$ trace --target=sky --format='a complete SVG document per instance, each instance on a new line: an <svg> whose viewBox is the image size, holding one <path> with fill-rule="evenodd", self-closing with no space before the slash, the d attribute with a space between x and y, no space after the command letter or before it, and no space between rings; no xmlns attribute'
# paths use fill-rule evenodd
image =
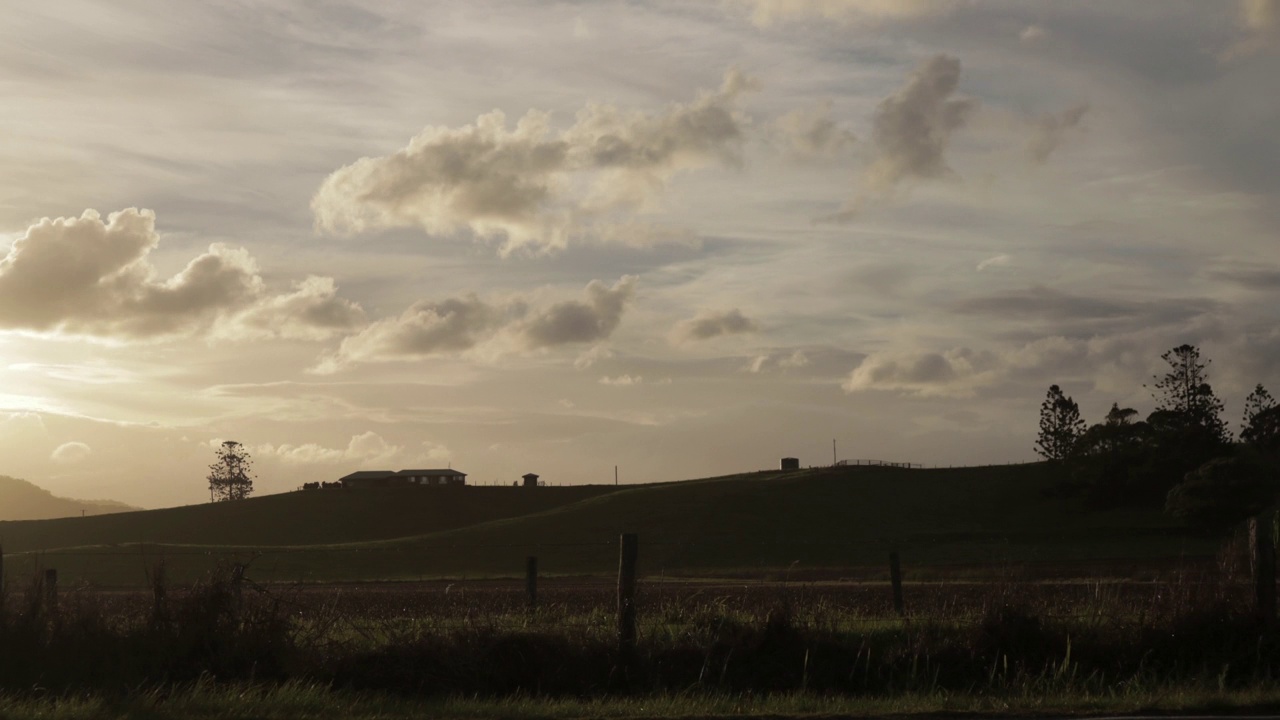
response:
<svg viewBox="0 0 1280 720"><path fill-rule="evenodd" d="M785 455L815 466L839 458L949 465L1033 461L1040 401L1056 383L1097 423L1114 401L1147 414L1161 353L1184 342L1200 346L1232 427L1257 382L1280 391L1280 1L766 0L539 2L53 0L7 6L0 34L0 438L0 471L65 495L159 507L207 501L207 468L222 440L241 441L255 460L257 494L281 492L362 469L456 467L477 484L509 484L531 471L554 483L642 482L676 480L773 467Z"/></svg>

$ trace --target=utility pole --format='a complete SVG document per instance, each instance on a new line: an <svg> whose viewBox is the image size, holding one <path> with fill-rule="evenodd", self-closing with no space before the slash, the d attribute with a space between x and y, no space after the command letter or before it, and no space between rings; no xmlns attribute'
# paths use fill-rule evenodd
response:
<svg viewBox="0 0 1280 720"><path fill-rule="evenodd" d="M618 467L619 466L615 465L615 486L619 485L618 484Z"/></svg>
<svg viewBox="0 0 1280 720"><path fill-rule="evenodd" d="M836 440L834 437L832 442L833 454L833 468L837 463Z"/></svg>

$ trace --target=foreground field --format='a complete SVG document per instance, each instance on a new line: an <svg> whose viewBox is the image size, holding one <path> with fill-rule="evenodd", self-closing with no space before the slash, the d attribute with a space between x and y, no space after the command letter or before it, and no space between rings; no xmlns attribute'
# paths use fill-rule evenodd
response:
<svg viewBox="0 0 1280 720"><path fill-rule="evenodd" d="M1034 464L948 470L907 470L887 468L835 468L787 473L768 472L658 485L582 488L463 488L453 492L424 489L289 494L238 502L103 517L0 524L7 560L20 575L42 567L57 567L66 581L96 585L145 585L152 566L163 557L173 578L193 581L220 563L250 563L261 581L407 580L428 578L509 577L522 573L526 556L536 556L544 573L552 575L608 574L616 569L618 535L627 531L641 535L640 572L646 576L864 577L882 572L889 551L899 550L912 578L954 574L955 568L974 567L981 576L1028 566L1116 567L1127 574L1176 559L1211 557L1217 542L1190 534L1155 510L1092 512L1054 493L1062 478L1052 466Z"/></svg>
<svg viewBox="0 0 1280 720"><path fill-rule="evenodd" d="M279 587L215 576L191 588L65 593L53 608L39 587L9 596L0 626L0 712L5 717L415 717L701 717L725 714L768 716L865 716L946 711L1068 713L1266 709L1280 699L1280 631L1253 619L1250 586L1218 566L1186 565L1148 582L959 582L907 584L907 615L893 613L888 587L876 583L642 582L639 594L639 642L634 657L619 653L611 588L607 583L549 579L540 589L536 610L530 611L523 586L499 581Z"/></svg>

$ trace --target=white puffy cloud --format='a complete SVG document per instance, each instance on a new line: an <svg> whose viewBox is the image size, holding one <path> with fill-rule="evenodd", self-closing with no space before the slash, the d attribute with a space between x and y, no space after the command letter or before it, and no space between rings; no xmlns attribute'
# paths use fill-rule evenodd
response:
<svg viewBox="0 0 1280 720"><path fill-rule="evenodd" d="M592 103L580 110L572 126L559 134L552 131L549 114L532 109L508 129L505 114L495 110L460 128L428 127L393 155L363 158L330 174L311 201L317 228L336 233L354 233L383 228L416 227L433 236L466 230L482 238L501 238L503 253L522 247L541 249L561 248L596 227L610 227L618 214L651 206L674 174L712 164L738 165L747 121L736 109L737 98L757 83L732 69L719 90L704 94L692 103L673 105L660 114L628 112L610 105ZM598 239L625 238L628 233L593 233Z"/></svg>
<svg viewBox="0 0 1280 720"><path fill-rule="evenodd" d="M758 322L742 314L739 309L734 308L726 311L705 311L687 320L683 321L676 326L672 338L676 342L702 341L726 335L752 333L758 331Z"/></svg>
<svg viewBox="0 0 1280 720"><path fill-rule="evenodd" d="M600 378L598 382L603 385L612 386L629 386L642 384L644 381L642 376L634 375L624 374L614 377L604 376Z"/></svg>
<svg viewBox="0 0 1280 720"><path fill-rule="evenodd" d="M327 372L349 363L417 359L434 355L465 352L489 343L499 352L509 348L526 351L563 345L594 342L607 339L619 324L626 307L634 294L634 278L626 276L611 287L595 279L585 287L586 300L567 300L536 308L526 300L517 298L490 303L474 295L440 301L424 301L411 306L399 316L378 321L344 340L335 355L322 361L316 371Z"/></svg>
<svg viewBox="0 0 1280 720"><path fill-rule="evenodd" d="M229 319L219 331L235 338L276 337L304 340L323 340L340 333L353 331L364 323L365 313L357 303L338 296L336 282L330 277L310 276L294 285L293 291L285 294L264 297L247 310Z"/></svg>
<svg viewBox="0 0 1280 720"><path fill-rule="evenodd" d="M263 444L252 449L256 455L274 458L285 464L298 465L351 463L351 462L366 463L392 462L403 453L405 447L391 444L376 432L369 431L361 434L352 436L346 448L331 448L312 443L297 445L285 444L279 445Z"/></svg>
<svg viewBox="0 0 1280 720"><path fill-rule="evenodd" d="M1064 141L1069 130L1077 128L1089 109L1089 104L1082 103L1057 113L1049 113L1036 118L1032 124L1033 131L1026 148L1028 156L1036 163L1045 163L1049 157Z"/></svg>
<svg viewBox="0 0 1280 720"><path fill-rule="evenodd" d="M105 222L97 211L87 210L78 218L46 218L29 227L0 260L0 328L116 339L138 339L199 333L229 322L217 332L233 337L236 326L257 326L257 334L308 337L323 336L339 320L337 308L356 314L359 307L335 298L331 279L313 278L299 286L293 295L277 297L269 294L252 257L243 249L216 243L171 278L159 278L147 257L160 243L152 211L131 208L110 214Z"/></svg>
<svg viewBox="0 0 1280 720"><path fill-rule="evenodd" d="M60 444L51 454L51 459L58 464L70 465L82 462L88 458L92 453L92 449L86 443L75 441Z"/></svg>

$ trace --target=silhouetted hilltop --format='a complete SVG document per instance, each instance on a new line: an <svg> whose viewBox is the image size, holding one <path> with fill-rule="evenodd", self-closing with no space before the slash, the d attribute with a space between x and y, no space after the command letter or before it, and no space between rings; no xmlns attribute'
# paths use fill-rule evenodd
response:
<svg viewBox="0 0 1280 720"><path fill-rule="evenodd" d="M108 500L82 500L59 497L25 480L0 475L0 520L35 520L94 515L102 515L139 509L120 502Z"/></svg>

